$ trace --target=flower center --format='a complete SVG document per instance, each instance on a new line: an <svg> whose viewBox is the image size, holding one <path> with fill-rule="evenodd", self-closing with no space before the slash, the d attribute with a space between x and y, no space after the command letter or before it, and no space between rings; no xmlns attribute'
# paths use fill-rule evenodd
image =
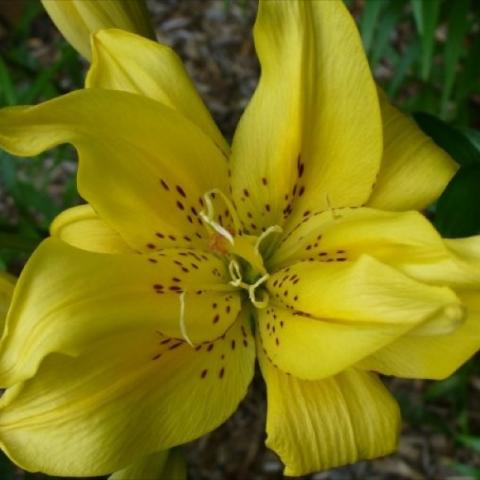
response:
<svg viewBox="0 0 480 480"><path fill-rule="evenodd" d="M268 294L262 287L269 277L268 273L265 267L262 252L262 245L267 237L282 232L282 228L277 225L269 227L259 236L248 235L243 233L239 218L233 205L228 198L220 190L212 190L203 196L207 210L200 212L200 216L209 230L210 236L209 248L214 252L225 257L228 263L231 278L230 285L244 289L248 294L248 298L256 308L267 308L269 299ZM226 205L233 222L233 228L228 229L215 220L215 211L212 200L218 194Z"/></svg>

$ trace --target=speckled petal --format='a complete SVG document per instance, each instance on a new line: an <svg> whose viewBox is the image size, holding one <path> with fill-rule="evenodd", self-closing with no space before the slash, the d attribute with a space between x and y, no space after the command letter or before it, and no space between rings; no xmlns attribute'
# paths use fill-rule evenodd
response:
<svg viewBox="0 0 480 480"><path fill-rule="evenodd" d="M159 339L174 337L196 344L220 337L235 320L240 309L240 297L228 283L230 277L223 261L214 255L200 251L180 249L167 249L151 255L102 254L76 249L54 238L44 241L32 256L20 277L7 319L7 331L0 345L0 383L4 388L33 375L44 357L54 351L76 356L103 338L124 331L130 331L147 326L156 331Z"/></svg>
<svg viewBox="0 0 480 480"><path fill-rule="evenodd" d="M208 244L206 233L198 213L203 207L202 195L214 188L227 191L227 163L223 152L199 128L177 112L151 99L130 93L97 89L90 89L71 93L34 107L13 107L0 110L0 146L15 155L31 156L62 143L72 143L79 153L78 189L80 193L107 224L113 227L132 248L141 252L172 245L177 247Z"/></svg>
<svg viewBox="0 0 480 480"><path fill-rule="evenodd" d="M246 229L251 233L258 233L264 228L287 221L296 223L306 212L329 206L358 206L368 201L380 166L382 147L381 115L376 89L355 23L342 1L260 1L254 36L262 71L259 85L239 124L233 143L231 160L233 196Z"/></svg>
<svg viewBox="0 0 480 480"><path fill-rule="evenodd" d="M360 209L335 209L307 217L283 237L269 262L269 266L272 270L289 265L297 261L317 261L325 263L354 261L361 256L367 254L396 268L419 281L436 285L448 285L454 288L477 288L480 284L480 237L450 240L442 238L426 218L418 212L389 212L368 208Z"/></svg>
<svg viewBox="0 0 480 480"><path fill-rule="evenodd" d="M302 262L282 270L271 276L267 283L271 301L267 308L258 313L258 328L265 353L279 368L300 378L313 380L330 376L338 373L407 334L428 336L450 332L461 324L465 311L460 300L449 288L429 286L413 280L400 272L369 257L362 257L356 261L340 263Z"/></svg>
<svg viewBox="0 0 480 480"><path fill-rule="evenodd" d="M172 340L166 343L159 339L154 329L138 329L134 332L113 335L93 345L83 355L73 358L55 354L47 357L33 378L7 391L1 401L0 412L0 441L3 449L16 464L29 471L40 471L57 476L94 476L107 474L120 469L148 454L190 441L214 429L230 416L246 393L254 372L255 345L246 321L242 316L223 337L195 349L184 342Z"/></svg>

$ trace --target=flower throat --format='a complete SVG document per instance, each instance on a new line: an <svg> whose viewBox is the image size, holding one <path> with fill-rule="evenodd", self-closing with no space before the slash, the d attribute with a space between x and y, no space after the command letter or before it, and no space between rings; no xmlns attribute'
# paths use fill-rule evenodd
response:
<svg viewBox="0 0 480 480"><path fill-rule="evenodd" d="M230 284L243 289L248 293L248 297L253 305L257 308L267 308L269 301L268 293L263 289L257 292L258 288L268 280L269 274L265 267L261 249L262 245L267 237L282 232L282 228L277 225L270 226L259 236L243 234L240 220L232 203L225 194L218 189L214 189L204 194L203 198L206 206L206 211L201 211L200 215L205 224L210 236L209 248L215 253L227 257L229 262L228 266L231 278ZM215 220L215 212L212 201L217 194L223 200L231 216L233 224L231 229L226 228Z"/></svg>

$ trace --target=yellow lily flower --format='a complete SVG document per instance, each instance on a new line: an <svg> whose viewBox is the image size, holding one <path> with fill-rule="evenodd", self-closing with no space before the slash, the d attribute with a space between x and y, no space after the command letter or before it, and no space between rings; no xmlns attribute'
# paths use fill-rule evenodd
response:
<svg viewBox="0 0 480 480"><path fill-rule="evenodd" d="M4 328L5 319L9 308L15 284L15 278L7 273L3 272L0 272L0 332L3 332Z"/></svg>
<svg viewBox="0 0 480 480"><path fill-rule="evenodd" d="M91 58L90 34L106 28L119 28L148 37L155 38L154 32L152 27L144 0L41 0L44 7L52 20L67 40L86 60Z"/></svg>
<svg viewBox="0 0 480 480"><path fill-rule="evenodd" d="M377 91L354 23L342 2L260 2L254 34L262 69L261 81L240 123L230 151L172 51L134 34L108 29L95 34L93 60L86 88L34 107L16 107L0 110L0 145L12 154L30 156L67 141L79 152L78 188L88 204L65 211L53 223L50 237L33 254L19 280L0 347L0 384L8 389L0 404L0 442L3 449L21 467L53 474L81 476L106 474L154 452L187 442L217 427L236 409L252 380L256 355L267 386L267 443L285 463L285 475L297 475L384 455L395 450L400 422L398 406L376 373L415 378L446 378L480 348L480 237L444 241L419 211L437 198L457 168L453 161Z"/></svg>

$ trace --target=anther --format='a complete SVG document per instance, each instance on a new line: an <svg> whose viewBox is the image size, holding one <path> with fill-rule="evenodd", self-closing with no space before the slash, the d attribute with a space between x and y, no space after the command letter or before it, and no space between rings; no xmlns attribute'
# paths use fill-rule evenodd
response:
<svg viewBox="0 0 480 480"><path fill-rule="evenodd" d="M188 337L186 329L185 318L185 298L186 292L182 292L179 298L180 302L180 314L179 323L181 335L190 346L194 347L194 345L190 338Z"/></svg>
<svg viewBox="0 0 480 480"><path fill-rule="evenodd" d="M230 282L230 284L236 287L246 288L250 287L242 281L242 278L240 268L238 262L234 260L231 260L229 264L229 272L232 279Z"/></svg>
<svg viewBox="0 0 480 480"><path fill-rule="evenodd" d="M268 273L256 281L255 283L249 286L248 289L249 297L253 305L258 308L262 309L267 307L269 302L269 297L266 292L262 292L264 296L263 300L257 300L255 293L256 288L268 280L269 276Z"/></svg>
<svg viewBox="0 0 480 480"><path fill-rule="evenodd" d="M233 205L229 198L219 189L213 189L203 194L203 201L206 206L206 213L202 210L199 214L203 221L216 231L216 232L224 237L233 245L234 241L233 235L224 227L214 220L214 208L211 200L217 195L223 200L229 212L234 224L235 231L239 231L241 227L240 222Z"/></svg>

